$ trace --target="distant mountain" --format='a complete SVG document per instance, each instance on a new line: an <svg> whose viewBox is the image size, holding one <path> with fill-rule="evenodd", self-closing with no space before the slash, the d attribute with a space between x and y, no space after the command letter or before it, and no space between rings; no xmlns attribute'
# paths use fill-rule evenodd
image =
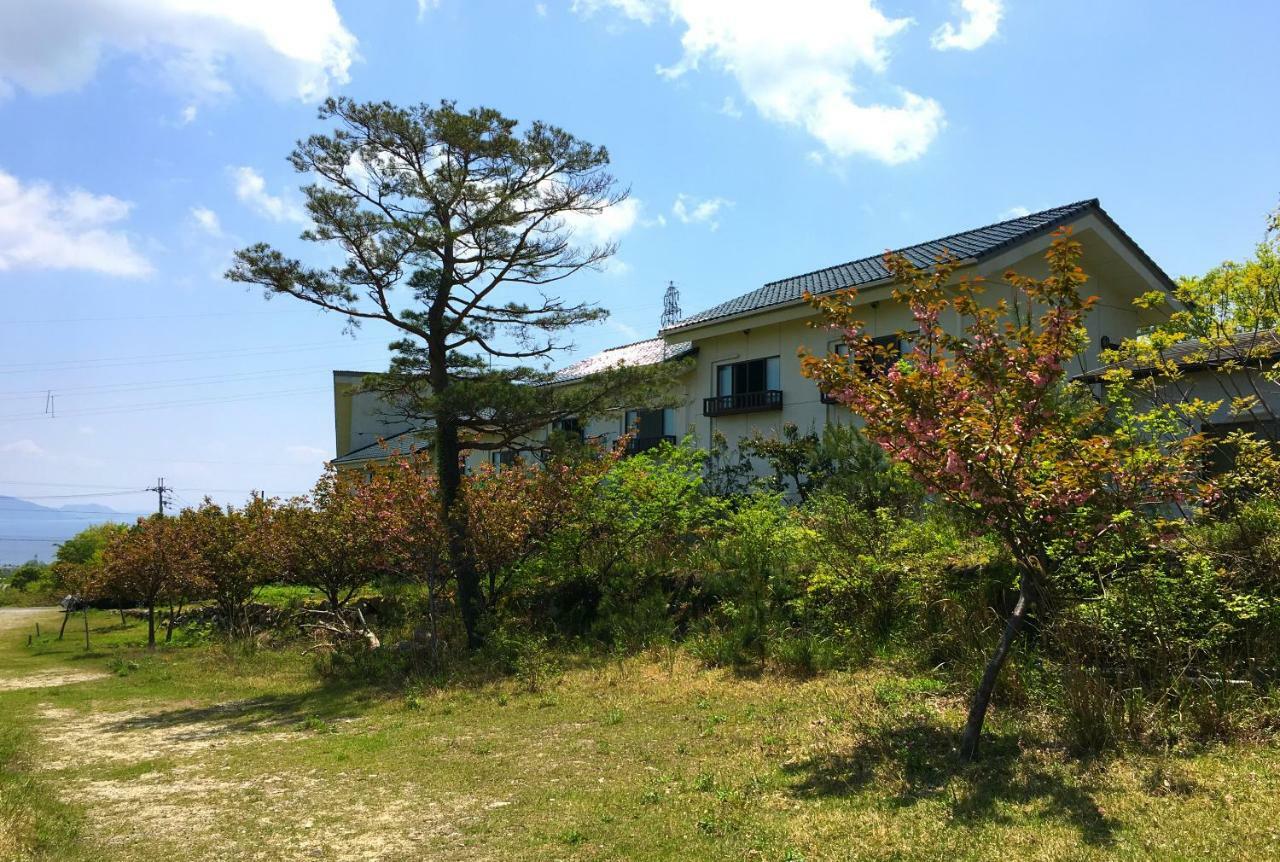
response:
<svg viewBox="0 0 1280 862"><path fill-rule="evenodd" d="M112 521L127 523L135 519L139 513L122 512L98 503L71 503L55 508L14 497L0 495L0 565L21 563L33 558L48 561L52 559L59 544L89 526Z"/></svg>
<svg viewBox="0 0 1280 862"><path fill-rule="evenodd" d="M104 514L120 514L117 510L105 505L93 503L83 503L81 504L67 504L57 508L61 511L84 512L92 512Z"/></svg>

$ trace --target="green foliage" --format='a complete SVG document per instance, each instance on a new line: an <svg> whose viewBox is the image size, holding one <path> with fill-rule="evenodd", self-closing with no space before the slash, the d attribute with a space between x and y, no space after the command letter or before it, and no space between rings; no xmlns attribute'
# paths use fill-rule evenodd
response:
<svg viewBox="0 0 1280 862"><path fill-rule="evenodd" d="M60 544L55 555L56 562L71 565L101 565L103 551L115 537L128 529L127 525L116 523L104 523L88 527Z"/></svg>
<svg viewBox="0 0 1280 862"><path fill-rule="evenodd" d="M19 565L12 570L8 577L8 585L10 589L31 592L44 592L52 587L49 565L33 559Z"/></svg>
<svg viewBox="0 0 1280 862"><path fill-rule="evenodd" d="M698 560L706 574L704 588L715 601L709 627L696 651L704 660L741 669L763 670L771 638L785 636L791 624L787 605L800 591L800 582L806 561L812 558L817 535L803 526L777 495L752 495L718 524L700 550Z"/></svg>
<svg viewBox="0 0 1280 862"><path fill-rule="evenodd" d="M81 836L81 819L60 799L55 787L38 774L29 727L2 724L0 728L0 852L7 858L37 862L66 858L76 848Z"/></svg>
<svg viewBox="0 0 1280 862"><path fill-rule="evenodd" d="M853 423L828 423L820 435L812 430L801 436L795 423L785 423L780 438L767 437L757 432L753 437L740 441L739 449L749 456L763 459L774 472L764 484L775 493L795 494L802 503L825 489L852 501L865 510L890 509L904 514L920 504L922 492L903 467L891 461L880 447L868 441Z"/></svg>

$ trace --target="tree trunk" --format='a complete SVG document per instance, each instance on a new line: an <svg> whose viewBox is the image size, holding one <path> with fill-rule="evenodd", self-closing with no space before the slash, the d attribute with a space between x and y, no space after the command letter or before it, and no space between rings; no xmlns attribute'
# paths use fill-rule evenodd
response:
<svg viewBox="0 0 1280 862"><path fill-rule="evenodd" d="M148 649L154 650L156 645L155 634L155 605L154 600L148 601Z"/></svg>
<svg viewBox="0 0 1280 862"><path fill-rule="evenodd" d="M481 624L484 610L480 584L480 576L468 551L466 514L463 510L461 495L462 477L458 426L446 420L438 420L435 438L435 457L441 497L442 517L446 527L449 558L458 586L459 603L469 648L477 650L483 643Z"/></svg>
<svg viewBox="0 0 1280 862"><path fill-rule="evenodd" d="M1021 580L1018 599L1006 623L1005 629L998 646L988 663L973 698L961 739L960 754L962 760L969 762L977 759L981 735L986 714L999 674L1006 660L1012 644L1024 625L1031 598L1028 580L1025 575Z"/></svg>

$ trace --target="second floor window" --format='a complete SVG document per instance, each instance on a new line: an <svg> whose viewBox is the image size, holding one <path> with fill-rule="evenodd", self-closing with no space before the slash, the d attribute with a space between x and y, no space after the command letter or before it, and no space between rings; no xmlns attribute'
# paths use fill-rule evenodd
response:
<svg viewBox="0 0 1280 862"><path fill-rule="evenodd" d="M717 366L716 396L726 396L780 390L780 358L776 356Z"/></svg>

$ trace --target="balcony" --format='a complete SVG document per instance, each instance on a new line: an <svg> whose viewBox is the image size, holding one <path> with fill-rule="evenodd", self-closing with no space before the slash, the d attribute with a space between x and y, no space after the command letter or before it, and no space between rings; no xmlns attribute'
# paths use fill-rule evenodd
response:
<svg viewBox="0 0 1280 862"><path fill-rule="evenodd" d="M673 435L655 435L651 436L637 436L630 439L627 445L627 455L636 455L655 448L665 443L676 444L676 437Z"/></svg>
<svg viewBox="0 0 1280 862"><path fill-rule="evenodd" d="M770 411L781 409L783 404L782 390L771 389L751 392L745 392L705 398L703 404L703 416L714 417L743 413Z"/></svg>

